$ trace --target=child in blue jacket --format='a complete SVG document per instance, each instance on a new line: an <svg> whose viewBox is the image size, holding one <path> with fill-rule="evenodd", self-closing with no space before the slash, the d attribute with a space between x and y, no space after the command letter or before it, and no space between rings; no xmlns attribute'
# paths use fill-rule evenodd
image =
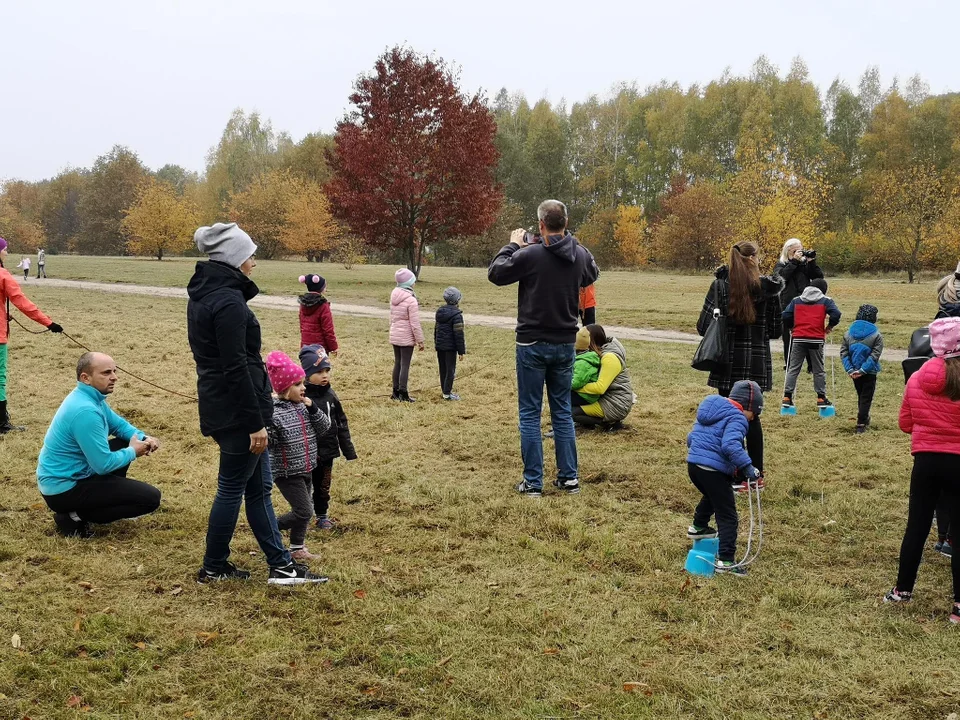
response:
<svg viewBox="0 0 960 720"><path fill-rule="evenodd" d="M735 383L728 398L712 394L701 402L692 431L688 434L687 443L689 450L687 458L689 477L703 496L694 513L693 523L688 529L688 538L697 539L719 537L717 572L746 575L745 569L736 566L735 556L738 526L738 522L733 485L735 472L739 470L749 481L761 478L744 446L749 423L762 412L763 398L759 385L753 381L742 380ZM715 515L719 532L709 526L710 515Z"/></svg>
<svg viewBox="0 0 960 720"><path fill-rule="evenodd" d="M840 350L840 356L844 369L853 380L858 397L858 412L856 433L863 434L870 422L870 412L877 382L877 375L881 370L879 362L884 346L882 336L876 325L878 310L875 306L864 304L858 310L855 321L844 335Z"/></svg>

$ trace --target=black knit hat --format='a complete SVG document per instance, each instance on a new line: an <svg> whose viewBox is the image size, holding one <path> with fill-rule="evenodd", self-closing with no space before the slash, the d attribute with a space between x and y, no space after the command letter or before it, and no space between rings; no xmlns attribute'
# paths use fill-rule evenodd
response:
<svg viewBox="0 0 960 720"><path fill-rule="evenodd" d="M864 320L871 323L876 323L878 315L878 308L869 304L862 304L858 310L856 316L856 320Z"/></svg>
<svg viewBox="0 0 960 720"><path fill-rule="evenodd" d="M326 283L325 279L321 276L317 274L307 274L299 277L299 282L305 283L309 292L323 293Z"/></svg>
<svg viewBox="0 0 960 720"><path fill-rule="evenodd" d="M322 345L316 344L303 347L299 353L299 361L307 379L313 374L321 370L331 368L327 353Z"/></svg>

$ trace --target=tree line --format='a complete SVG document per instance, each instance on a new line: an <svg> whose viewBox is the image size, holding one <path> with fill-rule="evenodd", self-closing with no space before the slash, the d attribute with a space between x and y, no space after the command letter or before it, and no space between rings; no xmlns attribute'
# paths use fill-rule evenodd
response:
<svg viewBox="0 0 960 720"><path fill-rule="evenodd" d="M470 265L484 265L512 228L535 225L537 203L550 196L568 202L571 227L604 266L705 270L719 263L733 241L748 239L759 243L770 265L785 239L796 236L818 249L822 265L834 271L905 271L911 282L922 269L952 266L960 254L960 94L932 95L920 77L883 88L877 68L868 68L854 88L838 79L822 94L798 58L784 74L761 56L745 77L728 73L703 86L663 82L642 90L629 84L573 104L529 100L503 89L492 98L462 92L456 72L441 60L394 47L356 82L350 109L331 134L313 133L296 142L257 114L236 109L209 155L202 175L172 164L150 171L130 148L115 147L86 169L69 169L43 182L6 181L0 194L0 232L17 252L42 246L52 253L169 255L191 252L194 227L219 220L236 220L257 239L262 257L302 256L351 262L376 261Z"/></svg>

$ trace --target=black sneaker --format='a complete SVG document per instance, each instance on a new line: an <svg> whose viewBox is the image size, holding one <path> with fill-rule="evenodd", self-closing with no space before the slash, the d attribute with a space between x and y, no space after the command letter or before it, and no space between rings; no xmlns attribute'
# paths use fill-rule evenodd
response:
<svg viewBox="0 0 960 720"><path fill-rule="evenodd" d="M569 479L561 479L559 478L554 481L553 485L559 490L568 494L578 494L580 491L580 485L577 478Z"/></svg>
<svg viewBox="0 0 960 720"><path fill-rule="evenodd" d="M734 562L718 560L714 571L719 574L729 574L738 577L747 577L747 572L746 568L738 565Z"/></svg>
<svg viewBox="0 0 960 720"><path fill-rule="evenodd" d="M329 577L314 575L306 565L291 562L289 565L283 567L270 569L268 580L268 584L287 586L307 584L316 584L328 582Z"/></svg>
<svg viewBox="0 0 960 720"><path fill-rule="evenodd" d="M820 408L829 407L833 405L825 395L823 396L818 396L817 403L817 407Z"/></svg>
<svg viewBox="0 0 960 720"><path fill-rule="evenodd" d="M710 539L718 537L718 531L708 525L704 527L699 527L694 525L688 526L687 537L694 540L703 539Z"/></svg>
<svg viewBox="0 0 960 720"><path fill-rule="evenodd" d="M198 572L196 581L200 584L205 584L229 580L248 580L251 576L250 572L236 567L234 564L228 561L224 565L219 571L215 572L210 571L202 567Z"/></svg>
<svg viewBox="0 0 960 720"><path fill-rule="evenodd" d="M935 551L947 557L952 557L953 552L952 545L949 540L940 541L938 540L934 547Z"/></svg>
<svg viewBox="0 0 960 720"><path fill-rule="evenodd" d="M71 518L68 513L55 513L54 517L57 533L64 537L76 537L86 539L93 537L94 533L88 522L80 520L76 521Z"/></svg>
<svg viewBox="0 0 960 720"><path fill-rule="evenodd" d="M516 491L525 496L531 498L542 498L542 490L540 489L529 487L525 481L521 481L516 487Z"/></svg>
<svg viewBox="0 0 960 720"><path fill-rule="evenodd" d="M863 434L865 433L867 428L866 424L857 424L855 428L855 434Z"/></svg>

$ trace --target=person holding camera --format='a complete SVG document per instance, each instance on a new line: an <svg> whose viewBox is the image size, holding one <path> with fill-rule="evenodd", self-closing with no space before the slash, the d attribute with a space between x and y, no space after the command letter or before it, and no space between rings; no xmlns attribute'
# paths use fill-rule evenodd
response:
<svg viewBox="0 0 960 720"><path fill-rule="evenodd" d="M816 250L804 249L802 242L796 238L790 238L784 245L779 259L774 268L773 275L781 277L786 284L780 296L781 312L787 308L794 299L800 296L813 280L824 277L824 273L817 263ZM786 368L792 334L788 329L784 327L782 336L784 357L784 368Z"/></svg>
<svg viewBox="0 0 960 720"><path fill-rule="evenodd" d="M570 399L578 322L579 289L595 282L600 274L594 258L567 229L567 208L558 200L546 200L538 206L539 237L519 229L511 233L510 242L497 253L488 268L488 279L498 287L518 283L518 321L516 329L516 364L523 479L516 488L524 496L537 498L542 495L543 475L543 452L540 422L544 388L546 384L554 434L557 470L556 488L569 494L579 493L577 451Z"/></svg>

